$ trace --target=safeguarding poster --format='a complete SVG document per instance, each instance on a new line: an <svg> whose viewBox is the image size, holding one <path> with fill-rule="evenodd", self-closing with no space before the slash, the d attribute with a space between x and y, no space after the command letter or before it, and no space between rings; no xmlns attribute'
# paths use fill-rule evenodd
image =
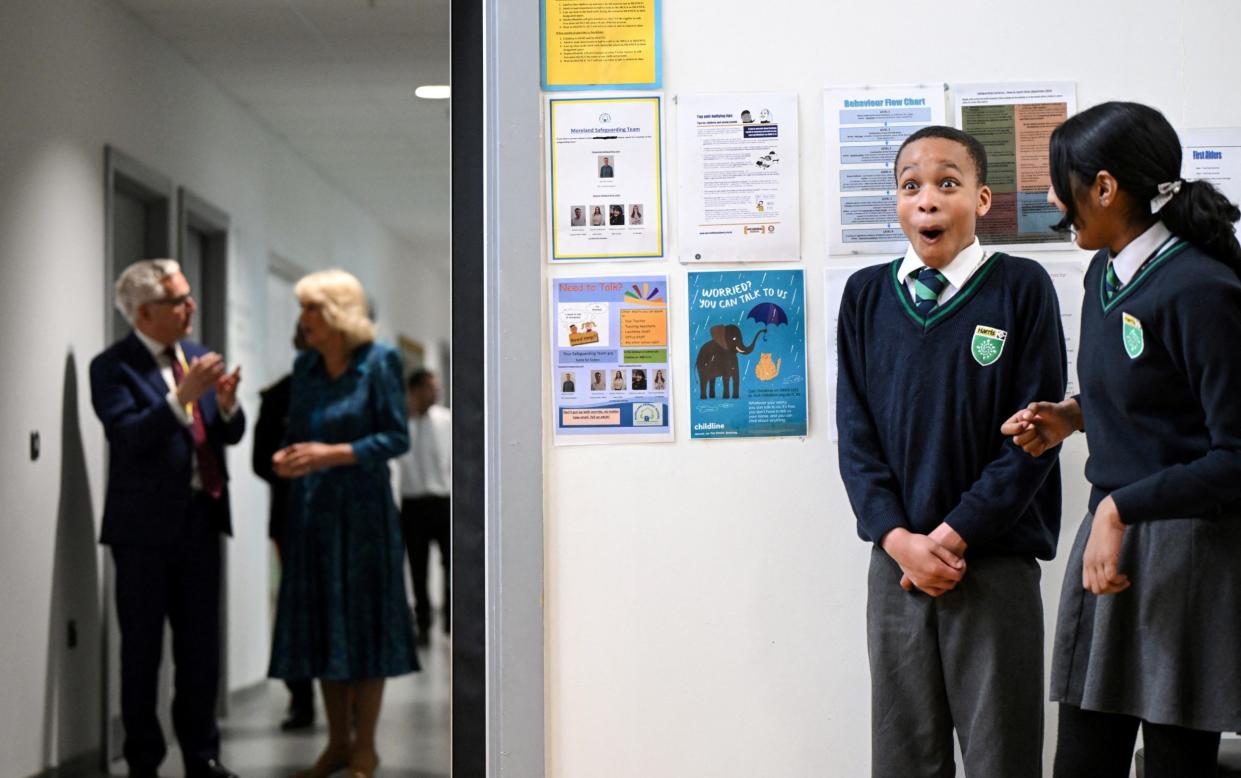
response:
<svg viewBox="0 0 1241 778"><path fill-rule="evenodd" d="M551 262L662 258L664 254L664 215L662 97L657 95L616 95L573 98L549 97L546 102L548 147L546 159L548 242Z"/></svg>
<svg viewBox="0 0 1241 778"><path fill-rule="evenodd" d="M807 402L803 271L782 269L689 272L689 314L691 438L806 436L807 432Z"/></svg>
<svg viewBox="0 0 1241 778"><path fill-rule="evenodd" d="M1187 180L1206 180L1213 184L1234 204L1241 203L1241 128L1218 128L1181 130L1179 134L1183 147L1182 177Z"/></svg>
<svg viewBox="0 0 1241 778"><path fill-rule="evenodd" d="M954 101L956 126L976 137L986 148L988 160L988 183L993 193L991 211L977 223L977 235L987 248L1019 247L1069 248L1073 244L1049 229L1061 218L1058 210L1046 201L1050 180L1048 158L1049 139L1053 130L1076 111L1075 86L1071 81L1050 83L979 84L955 84L951 87Z"/></svg>
<svg viewBox="0 0 1241 778"><path fill-rule="evenodd" d="M541 25L542 87L544 91L614 88L658 88L662 80L661 0L541 0Z"/></svg>
<svg viewBox="0 0 1241 778"><path fill-rule="evenodd" d="M826 214L828 253L832 255L874 253L894 256L907 250L907 241L897 220L894 163L898 148L909 135L925 126L945 123L944 84L884 86L824 89Z"/></svg>
<svg viewBox="0 0 1241 778"><path fill-rule="evenodd" d="M732 93L728 94L680 95L677 101L679 206L679 256L682 262L739 261L793 261L800 260L798 101L796 93Z"/></svg>
<svg viewBox="0 0 1241 778"><path fill-rule="evenodd" d="M671 375L668 353L667 275L551 278L552 368L552 393L554 400L554 440L558 444L639 442L672 440L671 411Z"/></svg>

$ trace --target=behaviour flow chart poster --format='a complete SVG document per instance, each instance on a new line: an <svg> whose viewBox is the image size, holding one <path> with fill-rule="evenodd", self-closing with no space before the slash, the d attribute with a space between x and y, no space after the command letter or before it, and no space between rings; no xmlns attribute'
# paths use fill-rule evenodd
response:
<svg viewBox="0 0 1241 778"><path fill-rule="evenodd" d="M689 272L689 314L691 438L726 438L800 436L807 435L807 387L804 288L803 270L758 270Z"/></svg>
<svg viewBox="0 0 1241 778"><path fill-rule="evenodd" d="M551 278L552 384L554 403L554 438L556 444L611 443L672 440L667 275Z"/></svg>
<svg viewBox="0 0 1241 778"><path fill-rule="evenodd" d="M986 150L988 161L988 182L993 194L990 212L977 222L977 235L987 248L1070 248L1072 243L1050 229L1061 217L1057 209L1046 201L1050 182L1048 151L1051 132L1076 111L1075 86L1072 82L953 84L952 89L956 126L980 140Z"/></svg>
<svg viewBox="0 0 1241 778"><path fill-rule="evenodd" d="M796 93L731 93L683 95L676 97L679 198L678 203L678 251L681 262L742 261L795 261L800 259L798 101Z"/></svg>
<svg viewBox="0 0 1241 778"><path fill-rule="evenodd" d="M907 243L897 219L894 162L899 147L909 135L925 126L945 123L944 84L870 87L826 88L823 92L825 147L825 196L828 253L832 255L876 253L895 256L906 251Z"/></svg>
<svg viewBox="0 0 1241 778"><path fill-rule="evenodd" d="M547 97L546 170L548 244L551 262L596 261L663 258L665 249L663 130L663 100L660 94L639 95L602 95L586 97Z"/></svg>
<svg viewBox="0 0 1241 778"><path fill-rule="evenodd" d="M546 91L592 89L623 89L656 88L660 86L662 69L661 0L541 0L541 25L542 89Z"/></svg>

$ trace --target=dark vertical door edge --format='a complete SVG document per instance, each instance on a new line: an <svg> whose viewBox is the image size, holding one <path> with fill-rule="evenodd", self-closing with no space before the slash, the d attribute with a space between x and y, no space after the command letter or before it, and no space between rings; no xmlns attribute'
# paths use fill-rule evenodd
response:
<svg viewBox="0 0 1241 778"><path fill-rule="evenodd" d="M452 314L453 506L451 550L453 578L451 591L453 622L452 661L452 775L456 778L485 777L487 764L485 535L484 336L485 307L484 218L483 4L478 0L451 0L451 110Z"/></svg>

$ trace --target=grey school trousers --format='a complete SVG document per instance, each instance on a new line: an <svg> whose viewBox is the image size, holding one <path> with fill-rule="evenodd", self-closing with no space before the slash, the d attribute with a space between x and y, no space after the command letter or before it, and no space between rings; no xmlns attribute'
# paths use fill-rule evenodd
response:
<svg viewBox="0 0 1241 778"><path fill-rule="evenodd" d="M956 588L938 598L900 589L901 568L884 551L873 548L868 580L867 633L872 685L872 777L877 778L953 778L955 770L952 732L957 729L967 778L1038 778L1042 775L1043 713L1043 615L1038 562L1031 558L996 556L969 560L966 575Z"/></svg>

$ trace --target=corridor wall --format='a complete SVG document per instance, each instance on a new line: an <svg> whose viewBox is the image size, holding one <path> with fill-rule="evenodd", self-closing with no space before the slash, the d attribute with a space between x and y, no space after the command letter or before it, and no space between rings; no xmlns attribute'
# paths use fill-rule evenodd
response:
<svg viewBox="0 0 1241 778"><path fill-rule="evenodd" d="M0 776L29 776L95 749L100 743L100 620L104 555L95 544L103 501L105 440L90 405L88 361L104 348L104 145L112 144L230 213L232 224L228 292L228 361L243 366L243 405L253 425L265 358L265 290L268 256L276 253L309 271L339 264L356 272L376 297L382 338L405 332L425 339L430 365L439 367L439 343L448 339L447 231L413 246L384 227L113 0L8 0L0 5L0 224L0 519L0 626ZM234 690L264 678L270 631L266 485L251 475L249 435L229 453L236 535L228 546L229 682ZM26 449L31 430L41 432L42 455L32 463ZM68 620L76 624L76 648L69 648Z"/></svg>
<svg viewBox="0 0 1241 778"><path fill-rule="evenodd" d="M1241 126L1241 102L1232 98L1241 65L1241 6L1227 0L1198 0L1140 7L1118 0L1085 3L1057 0L1031 5L962 0L940 2L828 3L794 0L757 4L736 0L663 2L664 93L794 90L800 96L802 262L806 271L811 433L804 439L690 441L686 269L677 262L675 228L666 261L544 268L543 274L669 272L676 443L670 444L552 447L549 385L544 386L545 445L547 774L553 778L776 777L869 775L870 705L864 622L869 547L858 539L828 431L829 397L822 272L849 260L825 254L822 89L828 86L979 81L1075 80L1079 109L1110 99L1138 100L1161 108L1178 128ZM1058 560L1042 566L1047 637L1050 642L1067 548L1086 509L1085 444L1079 435L1063 451L1064 519ZM670 193L677 189L675 108L670 99L666 142ZM1047 705L1045 753L1053 753L1055 710ZM1024 252L1037 259L1085 256L1074 252ZM547 342L543 343L544 377L550 372ZM524 138L532 152L540 139Z"/></svg>

